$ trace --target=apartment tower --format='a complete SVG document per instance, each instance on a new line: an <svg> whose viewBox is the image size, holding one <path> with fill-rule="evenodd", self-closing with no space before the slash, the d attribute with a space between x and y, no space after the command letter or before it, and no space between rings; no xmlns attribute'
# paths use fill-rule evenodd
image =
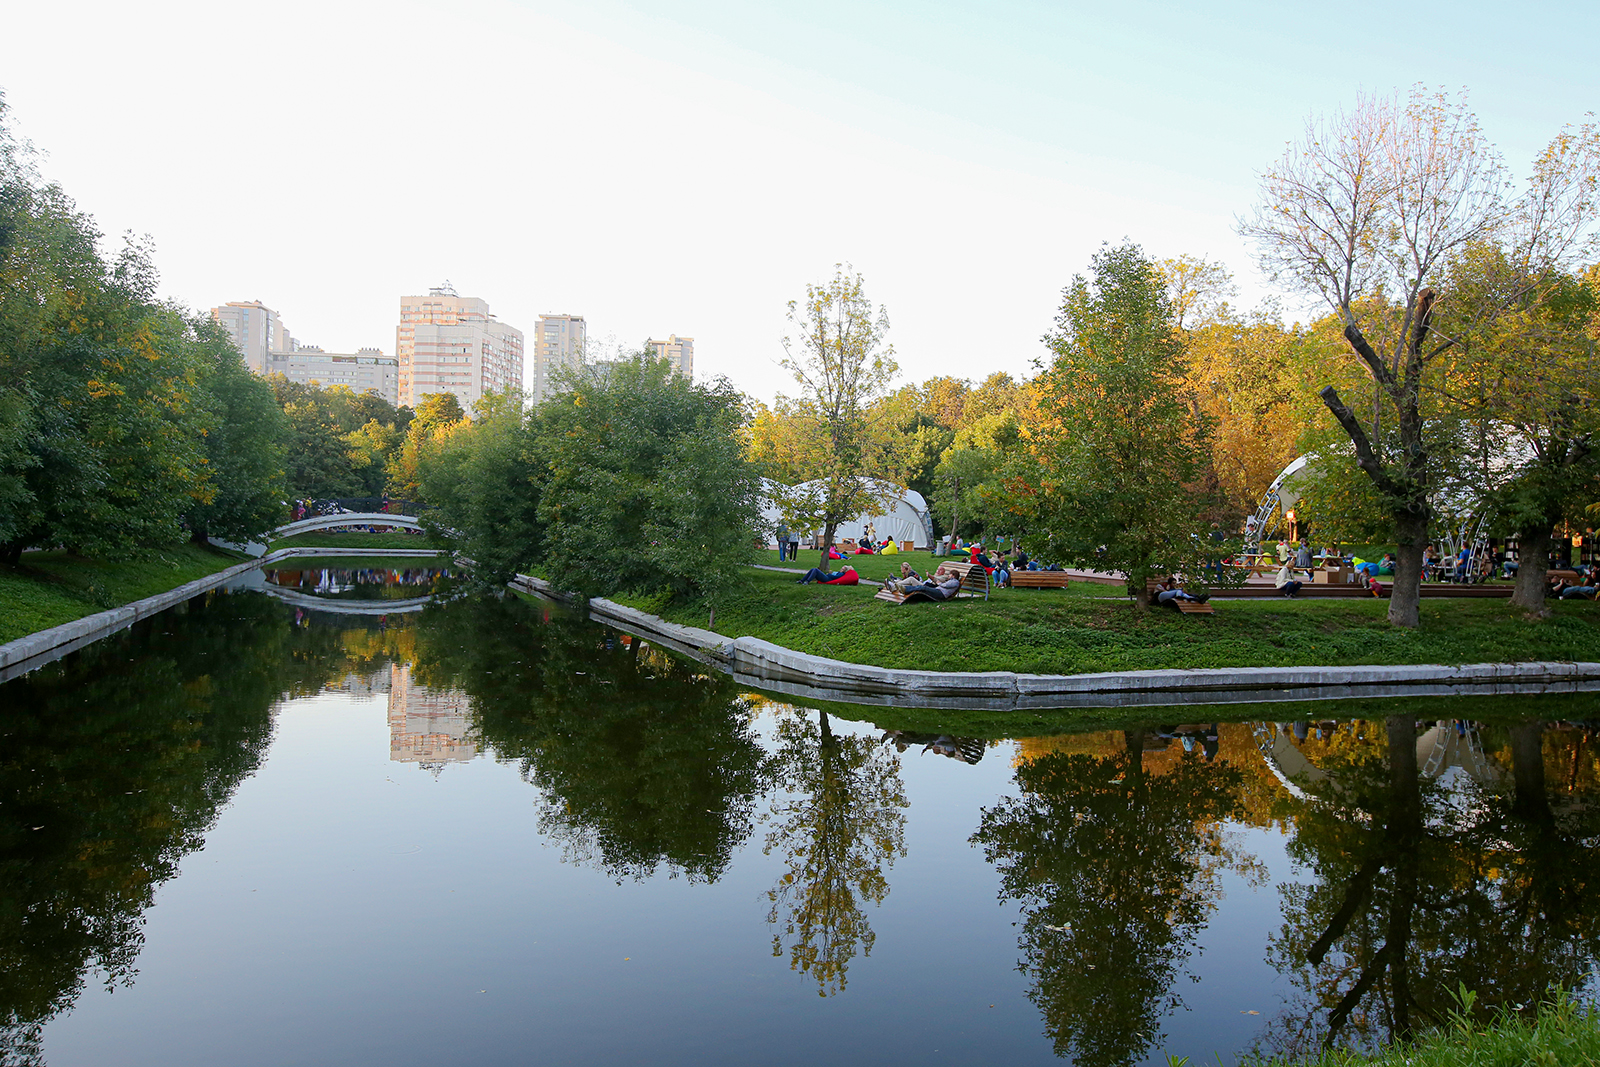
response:
<svg viewBox="0 0 1600 1067"><path fill-rule="evenodd" d="M556 387L555 372L564 369L570 371L582 368L585 362L586 326L584 317L565 314L546 314L540 316L536 337L532 399L537 402L554 392Z"/></svg>
<svg viewBox="0 0 1600 1067"><path fill-rule="evenodd" d="M645 342L647 350L658 358L667 360L671 365L673 370L688 380L693 380L693 338L681 337L670 335L666 341L650 339Z"/></svg>
<svg viewBox="0 0 1600 1067"><path fill-rule="evenodd" d="M443 392L454 393L468 413L484 393L522 386L524 355L523 332L495 319L484 300L460 296L448 284L430 290L426 296L403 296L396 336L396 353L399 363L399 403L413 408L425 395Z"/></svg>
<svg viewBox="0 0 1600 1067"><path fill-rule="evenodd" d="M294 343L277 312L258 301L245 302L231 302L211 309L211 317L219 323L242 354L247 367L256 374L266 374L269 353L292 350Z"/></svg>

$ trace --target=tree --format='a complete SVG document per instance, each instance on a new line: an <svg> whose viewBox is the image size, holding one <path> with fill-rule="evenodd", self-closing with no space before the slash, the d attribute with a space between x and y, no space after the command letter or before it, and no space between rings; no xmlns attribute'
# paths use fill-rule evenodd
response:
<svg viewBox="0 0 1600 1067"><path fill-rule="evenodd" d="M390 492L402 499L415 500L421 497L422 467L425 453L450 433L453 428L466 421L466 415L454 393L444 392L426 395L417 405L407 428L405 438L399 449L391 455L388 466Z"/></svg>
<svg viewBox="0 0 1600 1067"><path fill-rule="evenodd" d="M1358 413L1332 385L1321 389L1321 399L1353 443L1357 464L1376 486L1392 515L1399 552L1388 619L1398 626L1417 627L1423 554L1428 541L1436 472L1441 412L1448 411L1440 381L1461 335L1507 312L1506 302L1463 308L1456 322L1448 292L1440 292L1452 263L1478 246L1505 238L1515 250L1529 282L1543 277L1577 253L1594 216L1593 181L1578 167L1553 168L1516 202L1509 197L1503 163L1462 100L1414 89L1406 100L1361 97L1352 110L1309 122L1305 133L1261 179L1260 202L1240 232L1255 241L1267 274L1320 297L1338 314L1349 349L1373 381L1370 419Z"/></svg>
<svg viewBox="0 0 1600 1067"><path fill-rule="evenodd" d="M743 564L753 560L760 522L758 470L745 459L737 431L742 421L742 398L724 379L712 385L693 384L672 372L668 365L644 354L617 363L607 376L574 381L570 391L547 400L538 410L537 437L528 450L543 486L536 513L545 530L543 562L551 580L563 589L601 597L620 590L658 591L704 599L713 616L719 597L746 575Z"/></svg>
<svg viewBox="0 0 1600 1067"><path fill-rule="evenodd" d="M781 502L792 525L822 529L824 563L838 527L865 509L877 505L901 478L894 447L901 442L881 410L871 403L882 395L898 370L892 347L883 342L889 326L886 310L880 306L875 313L865 293L863 277L839 265L833 279L825 285L807 285L804 303L790 301L787 315L798 336L783 338L786 356L781 365L793 375L803 394L788 410L810 430L807 461L820 487L812 494L786 494Z"/></svg>
<svg viewBox="0 0 1600 1067"><path fill-rule="evenodd" d="M1124 573L1129 594L1142 607L1146 580L1167 573L1197 573L1217 548L1206 535L1205 500L1196 487L1210 459L1209 421L1186 404L1181 388L1185 365L1171 307L1160 272L1136 245L1104 249L1092 258L1092 279L1079 275L1065 291L1056 331L1044 339L1055 354L1052 364L1037 380L1041 422L1029 428L1038 489L1030 545L1038 555Z"/></svg>
<svg viewBox="0 0 1600 1067"><path fill-rule="evenodd" d="M277 526L284 520L284 455L282 442L288 431L287 421L277 405L271 386L248 370L233 343L210 320L192 320L197 345L211 365L203 382L210 406L210 427L204 438L206 466L211 492L210 500L192 499L184 516L193 538L202 541L211 536L246 542Z"/></svg>

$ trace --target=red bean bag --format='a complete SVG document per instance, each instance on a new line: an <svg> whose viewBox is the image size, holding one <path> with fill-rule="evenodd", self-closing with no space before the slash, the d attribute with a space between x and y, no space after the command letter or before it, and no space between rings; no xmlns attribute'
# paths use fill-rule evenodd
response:
<svg viewBox="0 0 1600 1067"><path fill-rule="evenodd" d="M839 577L835 579L821 583L822 584L851 585L855 585L859 583L859 574L852 568L846 568L843 574Z"/></svg>
<svg viewBox="0 0 1600 1067"><path fill-rule="evenodd" d="M858 547L855 552L856 555L869 555L874 554L874 550L869 547Z"/></svg>
<svg viewBox="0 0 1600 1067"><path fill-rule="evenodd" d="M835 547L829 547L828 558L831 560L841 560L844 558Z"/></svg>

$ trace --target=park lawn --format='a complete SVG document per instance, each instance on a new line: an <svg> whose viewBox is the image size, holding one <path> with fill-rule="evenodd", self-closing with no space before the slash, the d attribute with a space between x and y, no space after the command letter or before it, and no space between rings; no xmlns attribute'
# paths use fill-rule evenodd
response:
<svg viewBox="0 0 1600 1067"><path fill-rule="evenodd" d="M214 548L185 544L142 553L138 557L109 560L88 559L61 552L27 552L17 568L0 567L0 643L166 591L185 583L209 575L242 561L244 557Z"/></svg>
<svg viewBox="0 0 1600 1067"><path fill-rule="evenodd" d="M798 585L793 577L774 571L752 570L749 586L718 603L714 630L729 637L754 636L802 652L892 668L1061 674L1165 668L1600 660L1600 605L1585 601L1552 602L1553 619L1530 623L1504 600L1423 600L1419 631L1395 628L1386 621L1387 602L1374 599L1218 601L1214 616L1184 616L1167 608L1138 611L1116 587L1077 582L1064 590L998 589L987 603L981 598L897 607L874 599L874 586ZM704 627L708 612L702 602L618 597L675 622Z"/></svg>
<svg viewBox="0 0 1600 1067"><path fill-rule="evenodd" d="M322 531L296 535L271 542L267 548L274 550L292 547L313 547L367 549L443 549L425 535L395 532L377 533L358 531Z"/></svg>

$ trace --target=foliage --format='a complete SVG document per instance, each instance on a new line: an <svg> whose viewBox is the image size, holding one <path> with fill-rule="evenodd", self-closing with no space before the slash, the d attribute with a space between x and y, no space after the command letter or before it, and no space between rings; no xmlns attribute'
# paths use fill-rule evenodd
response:
<svg viewBox="0 0 1600 1067"><path fill-rule="evenodd" d="M744 456L735 431L741 419L741 398L724 380L712 386L689 383L661 362L643 357L619 363L605 379L574 382L572 390L541 405L532 452L543 488L536 512L546 531L542 556L548 578L563 589L599 597L622 589L659 590L708 596L713 610L718 596L740 579L757 543L759 478Z"/></svg>
<svg viewBox="0 0 1600 1067"><path fill-rule="evenodd" d="M411 422L410 412L395 408L374 392L355 394L348 386L293 383L279 373L268 378L288 425L285 441L289 498L297 500L382 495L387 491L402 499L416 499L414 483L391 487L393 465L408 438L402 438Z"/></svg>
<svg viewBox="0 0 1600 1067"><path fill-rule="evenodd" d="M289 427L268 384L248 371L238 350L213 322L201 320L191 323L200 349L209 362L204 383L210 403L210 428L204 435L205 462L211 489L210 500L193 500L186 509L185 521L195 538L217 537L240 542L250 540L282 523L285 497L283 440Z"/></svg>
<svg viewBox="0 0 1600 1067"><path fill-rule="evenodd" d="M1056 332L1045 339L1056 355L1037 383L1043 422L1031 426L1032 462L1011 472L1038 487L1029 545L1035 554L1124 574L1130 594L1142 603L1146 579L1170 573L1196 573L1218 549L1207 535L1206 500L1199 483L1210 459L1209 420L1186 403L1182 392L1183 352L1161 274L1135 245L1104 249L1092 259L1093 279L1077 276L1065 292Z"/></svg>

